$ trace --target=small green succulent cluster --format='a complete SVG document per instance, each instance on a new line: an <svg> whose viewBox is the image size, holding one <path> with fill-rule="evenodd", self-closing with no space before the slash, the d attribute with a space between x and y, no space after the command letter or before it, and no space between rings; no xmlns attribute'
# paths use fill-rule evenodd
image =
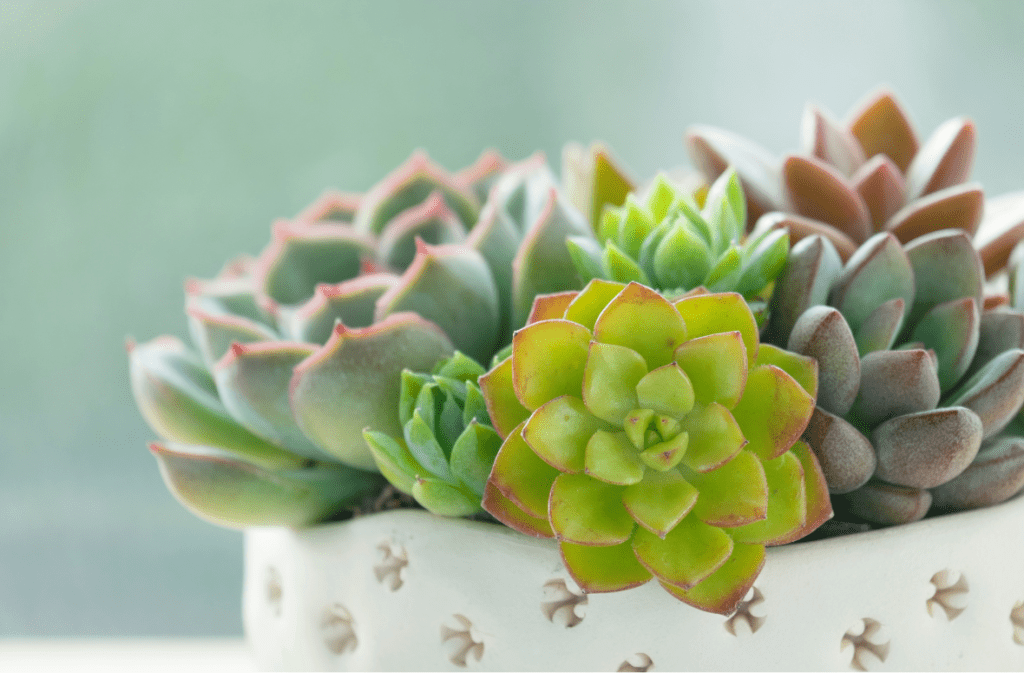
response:
<svg viewBox="0 0 1024 673"><path fill-rule="evenodd" d="M736 291L749 300L759 297L783 268L789 248L789 236L785 230L771 230L750 238L745 237L746 204L736 172L728 169L711 186L701 209L690 194L675 186L663 175L658 175L644 198L629 194L621 207L605 207L598 224L597 238L569 236L568 243L574 265L584 280L597 278L619 282L638 282L675 297L701 286L713 292Z"/></svg>
<svg viewBox="0 0 1024 673"><path fill-rule="evenodd" d="M708 126L696 126L687 131L687 145L692 160L710 182L730 166L735 166L748 196L749 227L789 229L795 243L808 235L822 235L830 240L844 261L874 233L891 232L904 244L931 232L952 228L964 229L979 251L987 274L992 277L1005 267L1011 248L1024 237L1024 193L1014 193L986 200L980 184L969 182L976 146L976 127L970 119L959 117L945 121L923 143L902 104L891 92L882 89L869 95L848 114L846 123L837 122L827 110L808 104L801 125L801 152L778 159L755 143L724 130Z"/></svg>
<svg viewBox="0 0 1024 673"><path fill-rule="evenodd" d="M567 235L586 236L591 229L583 216L564 196L541 155L511 165L490 152L473 166L452 175L418 152L364 195L329 192L295 218L275 224L272 242L256 259L244 258L228 265L215 279L188 282L186 311L197 356L179 340L168 336L129 348L132 389L145 419L166 442L152 445L168 486L184 504L200 515L223 525L309 524L331 516L380 485L376 462L361 435L365 427L396 436L404 431L397 414L403 368L426 372L457 349L483 362L510 341L513 329L524 324L535 294L581 287L563 243Z"/></svg>
<svg viewBox="0 0 1024 673"><path fill-rule="evenodd" d="M586 592L617 591L657 579L671 595L702 609L724 613L734 610L762 568L765 547L802 538L832 515L826 486L815 456L799 438L811 416L818 375L814 361L759 342L755 317L738 293L697 293L672 302L645 285L593 280L581 291L537 297L529 323L514 336L510 354L479 380L494 427L504 439L485 488L483 507L503 523L528 535L557 538L568 571Z"/></svg>
<svg viewBox="0 0 1024 673"><path fill-rule="evenodd" d="M903 523L922 518L933 504L938 509L962 509L995 503L1013 495L1012 483L1020 483L1024 464L1003 459L1008 453L1019 452L1022 439L1015 419L1024 401L1024 315L1004 307L986 307L983 297L984 266L968 235L959 229L928 233L903 246L892 233L877 233L857 249L845 265L830 240L816 235L794 245L786 269L776 284L767 339L818 360L820 383L814 415L804 436L819 458L830 487L855 516L883 524Z"/></svg>
<svg viewBox="0 0 1024 673"><path fill-rule="evenodd" d="M453 357L438 363L431 374L417 373L407 369L403 371L398 414L404 432L399 439L378 431L366 430L363 435L381 472L397 489L414 497L417 502L434 514L446 516L469 516L479 512L486 482L502 440L491 426L484 400L476 381L486 372L481 365L457 351Z"/></svg>

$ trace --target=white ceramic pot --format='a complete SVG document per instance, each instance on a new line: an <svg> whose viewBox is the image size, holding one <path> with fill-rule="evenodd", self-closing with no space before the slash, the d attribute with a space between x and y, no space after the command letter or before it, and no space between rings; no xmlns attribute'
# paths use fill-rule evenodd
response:
<svg viewBox="0 0 1024 673"><path fill-rule="evenodd" d="M528 538L498 525L438 518L421 511L401 510L304 530L254 529L246 533L244 618L247 636L260 666L269 669L332 670L922 670L1024 670L1024 496L999 506L856 535L770 549L763 572L738 612L730 617L704 613L675 600L654 583L620 593L582 595L563 568L555 543Z"/></svg>

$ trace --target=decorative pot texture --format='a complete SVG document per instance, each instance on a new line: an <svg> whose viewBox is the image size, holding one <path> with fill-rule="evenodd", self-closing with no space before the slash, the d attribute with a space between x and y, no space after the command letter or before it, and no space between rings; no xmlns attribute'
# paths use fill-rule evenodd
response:
<svg viewBox="0 0 1024 673"><path fill-rule="evenodd" d="M421 511L401 510L303 530L268 528L246 531L244 618L247 635L260 667L268 669L337 670L841 670L1024 670L1024 496L998 506L856 535L770 549L763 572L737 612L729 617L701 612L674 599L654 583L626 592L583 595L564 569L555 542L531 539L494 524L438 518Z"/></svg>

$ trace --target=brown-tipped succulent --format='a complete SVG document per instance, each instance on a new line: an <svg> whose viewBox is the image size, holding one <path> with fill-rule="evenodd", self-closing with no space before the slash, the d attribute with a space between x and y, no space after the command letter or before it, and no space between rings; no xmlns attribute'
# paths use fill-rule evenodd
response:
<svg viewBox="0 0 1024 673"><path fill-rule="evenodd" d="M972 237L990 277L1005 267L1012 246L1024 237L1024 192L1016 192L985 201L981 186L969 181L976 145L975 124L963 116L945 121L922 144L903 107L893 94L884 90L871 94L851 111L845 123L837 122L829 112L811 104L806 107L801 127L802 151L778 159L757 144L729 132L709 126L696 126L687 132L687 146L693 162L711 182L730 165L735 166L748 197L748 228L789 229L795 243L806 236L819 235L829 238L844 262L874 233L888 232L904 243L940 229L959 228Z"/></svg>
<svg viewBox="0 0 1024 673"><path fill-rule="evenodd" d="M486 482L502 440L491 426L484 400L476 381L486 372L481 365L457 351L453 357L439 363L430 375L404 369L398 412L403 430L401 437L393 437L385 433L367 430L363 435L382 474L399 490L412 496L421 505L433 513L444 516L467 516L482 512L481 503Z"/></svg>
<svg viewBox="0 0 1024 673"><path fill-rule="evenodd" d="M763 297L784 266L789 247L789 234L783 230L765 231L757 236L747 237L744 230L746 202L736 173L729 169L717 179L704 196L703 207L699 207L692 195L672 184L666 176L659 174L643 197L629 194L621 207L605 207L598 223L597 237L570 237L567 241L576 269L584 280L595 278L620 282L635 281L653 288L668 296L680 296L700 286L714 292L738 292L751 303L760 324L763 320L765 307Z"/></svg>
<svg viewBox="0 0 1024 673"><path fill-rule="evenodd" d="M1021 430L1013 421L1024 401L1024 315L1005 306L986 308L983 296L984 269L967 233L959 230L944 230L921 236L904 245L890 232L875 234L856 250L845 264L828 238L811 235L793 246L787 267L776 283L766 339L818 360L819 384L816 408L804 437L820 460L830 489L854 516L881 524L905 523L923 517L931 506L944 510L964 509L999 502L1019 490Z"/></svg>
<svg viewBox="0 0 1024 673"><path fill-rule="evenodd" d="M224 525L307 524L326 518L380 484L376 463L361 434L367 428L397 436L403 431L398 412L402 370L427 371L456 350L486 362L525 321L534 295L582 287L563 243L567 235L585 236L591 228L561 193L542 155L511 165L492 153L454 176L418 153L363 196L330 191L294 219L275 224L272 241L258 258L235 261L214 279L188 282L186 311L197 356L178 340L166 336L130 349L131 378L136 401L148 422L169 443L153 446L166 482L183 503L201 515Z"/></svg>
<svg viewBox="0 0 1024 673"><path fill-rule="evenodd" d="M510 354L479 380L495 428L504 439L484 490L484 508L503 523L526 534L557 539L567 570L586 592L630 589L654 578L674 597L707 611L727 613L735 609L761 570L766 547L802 538L831 516L827 487L815 456L799 438L810 418L817 386L815 361L760 342L754 315L739 293L695 294L673 301L642 285L593 280L582 290L537 297L528 325L515 333Z"/></svg>

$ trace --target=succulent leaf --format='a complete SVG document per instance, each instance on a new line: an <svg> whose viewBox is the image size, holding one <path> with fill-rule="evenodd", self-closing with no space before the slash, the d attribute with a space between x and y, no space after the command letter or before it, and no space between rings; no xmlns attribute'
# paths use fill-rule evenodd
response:
<svg viewBox="0 0 1024 673"><path fill-rule="evenodd" d="M985 444L966 470L952 480L931 490L935 509L951 511L988 506L1002 502L1019 493L1024 487L1024 441L1019 435L1005 436Z"/></svg>
<svg viewBox="0 0 1024 673"><path fill-rule="evenodd" d="M843 497L852 513L864 519L885 525L892 525L910 523L922 519L927 513L934 499L928 490L891 484L880 481L871 481L861 488Z"/></svg>
<svg viewBox="0 0 1024 673"><path fill-rule="evenodd" d="M290 526L306 526L329 517L353 502L379 488L379 477L341 465L316 464L309 467L280 471L271 471L230 452L210 447L170 443L150 445L167 487L183 505L198 516L218 525L233 528L279 525Z"/></svg>
<svg viewBox="0 0 1024 673"><path fill-rule="evenodd" d="M870 214L864 201L845 177L828 164L814 158L791 155L785 158L782 165L783 178L789 199L798 214L832 225L858 244L867 240L873 230Z"/></svg>
<svg viewBox="0 0 1024 673"><path fill-rule="evenodd" d="M872 442L875 447L878 459L875 476L893 484L915 488L927 489L943 484L964 471L978 453L983 435L982 422L976 413L963 407L948 407L940 409L903 415L887 421L876 428L872 434Z"/></svg>
<svg viewBox="0 0 1024 673"><path fill-rule="evenodd" d="M965 118L955 118L946 121L937 128L916 154L907 169L907 199L914 199L964 182L969 178L973 162L976 140L976 130L973 122Z"/></svg>

